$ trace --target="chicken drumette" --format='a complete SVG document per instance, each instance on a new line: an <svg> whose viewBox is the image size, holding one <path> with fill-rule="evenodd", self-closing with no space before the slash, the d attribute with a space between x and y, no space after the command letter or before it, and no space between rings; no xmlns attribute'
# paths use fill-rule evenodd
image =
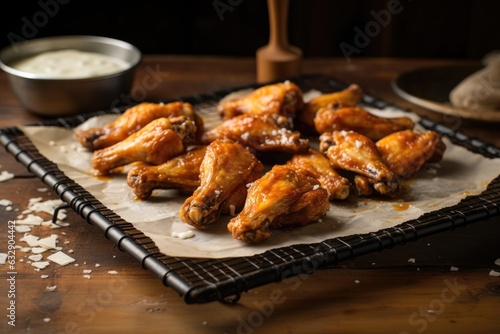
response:
<svg viewBox="0 0 500 334"><path fill-rule="evenodd" d="M149 123L144 127L123 140L111 146L95 151L91 159L92 166L100 175L105 174L117 167L125 165L134 162L144 162L154 164L161 164L178 155L184 152L187 146L192 143L196 135L196 126L193 121L184 116L173 118L159 118Z"/></svg>
<svg viewBox="0 0 500 334"><path fill-rule="evenodd" d="M181 155L171 159L164 163L159 165L151 165L143 163L139 163L130 170L127 175L127 183L132 189L137 198L144 199L150 197L154 189L179 189L181 192L191 194L200 184L200 166L206 151L206 146L198 146Z"/></svg>
<svg viewBox="0 0 500 334"><path fill-rule="evenodd" d="M385 118L377 116L359 107L353 107L334 109L327 107L319 110L316 115L314 122L317 132L321 134L326 132L339 131L355 131L375 141L376 141L394 132L410 129L414 128L414 123L410 118L406 117Z"/></svg>
<svg viewBox="0 0 500 334"><path fill-rule="evenodd" d="M303 97L302 92L298 86L289 81L284 81L286 82L263 86L242 97L231 99L224 99L220 101L217 110L223 119L229 119L242 114L256 114L260 115L265 114L289 116L293 116L297 114L299 110L303 107Z"/></svg>
<svg viewBox="0 0 500 334"><path fill-rule="evenodd" d="M218 139L227 138L238 143L254 152L263 151L280 151L294 153L306 152L309 147L309 141L300 137L301 133L289 130L290 124L286 117L277 115L260 115L247 114L234 117L223 122L214 128L206 132L203 137L203 143L209 143Z"/></svg>
<svg viewBox="0 0 500 334"><path fill-rule="evenodd" d="M330 205L327 191L311 173L304 169L283 165L275 165L271 170L250 186L243 210L235 217L231 219L228 225L228 229L232 234L233 238L252 244L260 243L270 237L270 229L276 229L301 226L316 222L327 213Z"/></svg>
<svg viewBox="0 0 500 334"><path fill-rule="evenodd" d="M298 116L299 123L305 125L309 129L315 129L314 119L318 110L325 108L336 109L344 107L354 107L359 103L363 95L361 87L355 84L352 84L341 91L320 95L312 99L304 105L303 109Z"/></svg>
<svg viewBox="0 0 500 334"><path fill-rule="evenodd" d="M407 130L393 133L383 138L376 142L376 146L383 160L390 169L397 175L404 178L408 178L422 167L427 161L437 162L441 159L445 149L445 145L438 133L431 131L427 131L423 133L411 130Z"/></svg>
<svg viewBox="0 0 500 334"><path fill-rule="evenodd" d="M163 117L171 118L173 117L184 116L195 122L197 128L196 138L200 139L203 132L203 121L195 112L191 104L180 102L173 102L166 104L149 103L145 102L128 109L114 121L100 128L93 128L86 130L81 130L76 132L77 139L82 145L90 151L94 151L100 149L113 145L125 139L145 126L153 120Z"/></svg>
<svg viewBox="0 0 500 334"><path fill-rule="evenodd" d="M322 186L328 190L330 200L345 199L349 196L349 180L346 178L341 176L332 166L328 158L323 153L311 148L308 152L295 155L285 164L294 168L300 168L308 170L312 174L319 180Z"/></svg>
<svg viewBox="0 0 500 334"><path fill-rule="evenodd" d="M258 179L263 168L262 163L251 153L239 144L226 139L214 141L208 146L200 168L200 186L194 191L193 195L186 200L180 209L180 220L199 229L216 222L221 213L229 213L239 211L243 207L247 194L247 185Z"/></svg>
<svg viewBox="0 0 500 334"><path fill-rule="evenodd" d="M320 151L325 153L334 168L350 171L368 179L364 181L372 185L377 192L384 195L392 195L399 189L399 179L383 161L376 147L374 142L365 136L353 131L335 131L325 133L320 136Z"/></svg>

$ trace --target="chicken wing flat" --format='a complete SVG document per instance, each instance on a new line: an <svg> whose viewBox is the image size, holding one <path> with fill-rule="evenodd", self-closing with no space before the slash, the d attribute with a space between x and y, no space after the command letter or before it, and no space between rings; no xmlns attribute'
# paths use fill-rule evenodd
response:
<svg viewBox="0 0 500 334"><path fill-rule="evenodd" d="M343 90L321 95L314 98L305 104L303 109L298 116L298 121L302 124L306 125L308 128L315 129L314 119L318 110L325 108L336 109L344 107L354 107L360 102L364 93L360 86L356 84L352 84Z"/></svg>
<svg viewBox="0 0 500 334"><path fill-rule="evenodd" d="M220 101L217 110L223 119L229 119L242 114L256 114L260 115L265 114L289 116L295 116L304 105L302 92L297 85L289 81L284 81L286 82L263 86L242 97L233 99L224 99Z"/></svg>
<svg viewBox="0 0 500 334"><path fill-rule="evenodd" d="M258 179L263 168L262 163L251 153L239 144L226 139L227 140L217 140L208 145L200 169L200 185L194 192L192 196L186 199L180 210L180 220L199 229L204 229L207 225L215 223L221 214L239 210L243 207L247 193L247 184L251 183Z"/></svg>
<svg viewBox="0 0 500 334"><path fill-rule="evenodd" d="M238 143L254 152L275 151L280 151L294 153L298 153L307 151L309 147L309 140L300 137L300 132L293 131L289 130L290 124L286 117L277 115L265 115L245 114L226 120L214 128L204 133L202 142L209 143L219 139L227 138Z"/></svg>
<svg viewBox="0 0 500 334"><path fill-rule="evenodd" d="M327 191L312 174L306 170L284 165L275 165L271 170L250 186L243 210L235 217L231 219L228 225L228 229L232 234L233 238L252 244L260 243L269 238L271 234L269 229L279 229L283 228L301 226L316 222L327 213L330 205Z"/></svg>
<svg viewBox="0 0 500 334"><path fill-rule="evenodd" d="M151 165L143 163L139 163L130 170L127 175L127 182L138 199L147 199L155 189L178 189L184 193L192 194L196 188L200 186L200 167L206 151L206 146L200 146L194 148L183 154L173 158L159 165Z"/></svg>
<svg viewBox="0 0 500 334"><path fill-rule="evenodd" d="M132 107L128 109L120 116L117 119L101 128L93 128L86 130L77 131L76 135L79 142L90 151L94 151L100 149L116 144L142 128L152 121L159 118L164 117L170 118L172 117L185 116L194 121L197 127L197 138L199 139L203 132L203 121L195 112L191 104L180 102L173 102L165 104L150 103L144 102Z"/></svg>
<svg viewBox="0 0 500 334"><path fill-rule="evenodd" d="M350 171L359 174L368 178L377 192L384 195L392 195L399 189L399 180L397 177L383 161L374 142L365 136L353 131L335 131L325 133L320 136L320 151L325 153L334 168Z"/></svg>
<svg viewBox="0 0 500 334"><path fill-rule="evenodd" d="M285 165L295 168L301 168L307 170L316 177L324 188L328 190L330 200L341 200L346 199L349 195L349 180L341 176L332 166L328 158L324 154L317 150L311 148L308 152L294 155Z"/></svg>
<svg viewBox="0 0 500 334"><path fill-rule="evenodd" d="M406 130L393 133L383 138L376 142L376 146L383 160L390 169L397 175L404 178L408 178L421 168L427 162L433 157L437 147L440 151L443 144L440 135L433 131L427 131L423 133L411 130ZM442 156L442 151L437 154Z"/></svg>
<svg viewBox="0 0 500 334"><path fill-rule="evenodd" d="M406 117L385 118L379 117L359 107L354 107L335 109L326 107L319 110L316 115L314 122L317 132L321 134L325 132L340 131L355 131L375 141L376 141L394 132L410 129L414 128L414 123L410 118Z"/></svg>
<svg viewBox="0 0 500 334"><path fill-rule="evenodd" d="M182 153L195 136L196 130L196 126L193 121L184 116L173 118L159 118L151 122L141 129L123 140L111 146L95 151L91 159L92 165L97 172L102 175L107 173L113 169L134 162L144 162L154 164L161 164Z"/></svg>

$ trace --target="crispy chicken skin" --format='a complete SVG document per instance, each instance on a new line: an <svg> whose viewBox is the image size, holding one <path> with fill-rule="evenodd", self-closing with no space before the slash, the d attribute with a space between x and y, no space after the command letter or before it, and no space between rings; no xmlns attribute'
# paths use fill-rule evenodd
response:
<svg viewBox="0 0 500 334"><path fill-rule="evenodd" d="M206 144L218 139L227 138L238 143L254 152L263 151L280 151L294 153L306 152L309 147L309 140L300 137L299 132L289 130L290 124L286 117L277 115L265 115L245 114L226 120L214 128L204 133L202 142Z"/></svg>
<svg viewBox="0 0 500 334"><path fill-rule="evenodd" d="M299 110L303 108L303 97L302 92L297 85L289 81L284 81L286 82L263 86L240 98L221 100L216 109L223 119L229 119L242 114L265 114L291 116L298 114Z"/></svg>
<svg viewBox="0 0 500 334"><path fill-rule="evenodd" d="M341 176L332 166L328 158L319 151L311 148L306 153L300 154L295 154L285 165L295 168L299 168L306 169L318 179L323 187L328 190L330 200L341 200L346 199L349 195L349 180Z"/></svg>
<svg viewBox="0 0 500 334"><path fill-rule="evenodd" d="M302 124L306 125L308 128L315 129L314 119L319 109L324 108L338 109L344 107L354 107L360 102L363 96L363 91L359 85L355 84L352 84L343 90L320 95L312 99L305 104L303 109L298 116L298 121Z"/></svg>
<svg viewBox="0 0 500 334"><path fill-rule="evenodd" d="M195 112L191 104L180 102L173 102L165 104L150 103L144 102L132 107L128 109L114 121L101 128L93 128L86 130L81 130L76 132L77 139L82 145L90 151L94 151L100 149L113 145L125 139L133 133L138 131L152 121L159 118L164 117L170 118L172 117L185 116L194 121L197 127L197 138L199 139L203 132L203 121Z"/></svg>
<svg viewBox="0 0 500 334"><path fill-rule="evenodd" d="M353 131L336 131L324 133L320 137L320 151L325 153L334 168L350 171L361 175L367 177L377 192L383 195L392 195L399 189L399 180L396 176L383 161L374 142L365 136Z"/></svg>
<svg viewBox="0 0 500 334"><path fill-rule="evenodd" d="M139 161L154 164L161 164L182 153L195 136L196 130L196 126L193 121L184 116L173 118L159 118L151 122L141 129L123 140L111 146L95 151L91 159L92 167L101 175L106 174L113 169L130 163Z"/></svg>
<svg viewBox="0 0 500 334"><path fill-rule="evenodd" d="M250 186L243 210L235 217L231 219L228 225L228 229L232 234L233 238L252 244L260 243L269 238L271 234L269 229L279 229L283 228L301 226L316 222L329 211L328 191L322 187L317 179L305 169L298 169L284 165L275 165L271 170Z"/></svg>
<svg viewBox="0 0 500 334"><path fill-rule="evenodd" d="M184 222L197 228L202 229L211 224L215 223L221 214L242 210L247 194L247 184L251 183L258 179L263 168L262 163L251 153L239 144L226 139L227 140L217 140L208 145L200 169L200 185L194 192L192 196L186 199L180 210L180 219Z"/></svg>
<svg viewBox="0 0 500 334"><path fill-rule="evenodd" d="M198 146L181 155L175 157L160 165L151 165L143 163L139 163L130 170L127 175L127 182L138 199L146 199L151 196L154 189L179 189L180 191L191 195L200 184L200 167L206 151L206 146Z"/></svg>
<svg viewBox="0 0 500 334"><path fill-rule="evenodd" d="M385 118L379 117L359 107L352 107L336 109L325 107L318 111L314 120L316 131L321 134L327 132L349 130L357 132L375 141L376 141L394 132L410 129L414 128L414 123L409 117Z"/></svg>
<svg viewBox="0 0 500 334"><path fill-rule="evenodd" d="M408 178L421 168L423 165L433 157L437 147L439 151L437 155L442 157L441 149L444 144L439 135L433 131L427 131L423 133L411 130L406 130L393 133L383 138L376 142L376 146L383 160L390 169L397 175L403 178Z"/></svg>

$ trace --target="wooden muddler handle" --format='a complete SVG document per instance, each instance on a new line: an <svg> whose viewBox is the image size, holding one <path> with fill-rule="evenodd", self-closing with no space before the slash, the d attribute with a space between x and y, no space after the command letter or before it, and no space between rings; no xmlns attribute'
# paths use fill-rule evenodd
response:
<svg viewBox="0 0 500 334"><path fill-rule="evenodd" d="M294 46L289 45L287 31L288 9L288 0L268 0L269 19L270 27L270 35L268 44L258 49L256 53L257 69L257 82L262 83L299 75L301 71L301 65L302 51Z"/></svg>

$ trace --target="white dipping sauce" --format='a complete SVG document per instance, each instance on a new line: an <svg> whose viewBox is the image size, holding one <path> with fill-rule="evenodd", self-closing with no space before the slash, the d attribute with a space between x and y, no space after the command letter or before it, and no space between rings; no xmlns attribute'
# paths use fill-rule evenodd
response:
<svg viewBox="0 0 500 334"><path fill-rule="evenodd" d="M13 68L45 78L60 79L76 79L113 74L129 67L128 63L121 59L97 53L80 51L78 50L69 49L42 53L22 60L12 65Z"/></svg>

